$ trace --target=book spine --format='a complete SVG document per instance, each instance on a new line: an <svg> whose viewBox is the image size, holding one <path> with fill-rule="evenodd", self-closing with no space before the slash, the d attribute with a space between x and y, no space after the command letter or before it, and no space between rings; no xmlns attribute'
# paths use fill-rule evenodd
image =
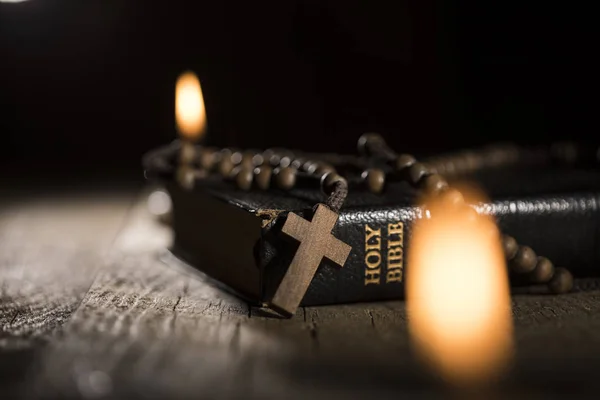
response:
<svg viewBox="0 0 600 400"><path fill-rule="evenodd" d="M352 246L352 251L343 268L326 265L320 267L303 300L303 305L315 305L402 298L404 294L404 276L406 264L406 256L412 227L415 220L421 217L421 210L415 207L396 208L383 208L366 211L356 211L350 210L342 212L333 233L338 238ZM327 287L333 289L328 292Z"/></svg>
<svg viewBox="0 0 600 400"><path fill-rule="evenodd" d="M410 244L411 228L415 220L420 217L420 210L415 207L386 207L369 210L343 210L333 233L336 237L352 246L352 251L343 268L329 265L325 262L320 266L302 302L305 306L391 299L400 299L404 297L404 280L407 269L406 254ZM539 256L548 257L555 265L567 267L577 276L587 276L600 274L600 247L597 242L600 225L598 206L600 199L598 194L579 195L499 201L483 204L477 207L478 212L494 215L502 232L514 236L520 244L531 246ZM294 253L277 256L279 246L290 246L270 241L263 241L264 278L267 299L271 288L276 287ZM457 235L461 228L457 226Z"/></svg>

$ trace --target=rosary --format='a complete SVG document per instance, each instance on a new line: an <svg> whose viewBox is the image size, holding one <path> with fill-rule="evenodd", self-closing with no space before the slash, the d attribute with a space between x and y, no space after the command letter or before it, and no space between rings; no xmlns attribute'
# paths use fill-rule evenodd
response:
<svg viewBox="0 0 600 400"><path fill-rule="evenodd" d="M409 154L396 154L378 133L367 133L360 137L358 143L359 156L321 153L308 153L274 148L263 151L224 149L197 145L185 139L174 142L171 147L148 154L144 160L145 172L152 171L165 178L176 178L181 186L191 191L198 182L216 178L231 182L242 191L275 189L285 191L300 187L319 188L327 196L325 202L314 205L312 220L308 221L294 213L289 212L281 233L301 243L289 267L269 304L274 310L291 316L299 305L322 259L326 258L342 267L351 251L351 247L334 237L331 233L349 191L354 190L382 194L389 182L406 182L419 191L430 196L440 196L443 201L457 207L465 207L466 211L477 214L476 210L470 207L459 190L450 187L448 180L489 168L541 164L555 161L573 162L577 156L574 147L568 144L554 146L551 151L530 150L511 145L500 145L419 161ZM515 238L502 234L500 238L511 276L531 284L545 284L550 292L555 294L568 293L573 287L573 276L567 269L555 266L548 258L537 255L532 248L518 243Z"/></svg>

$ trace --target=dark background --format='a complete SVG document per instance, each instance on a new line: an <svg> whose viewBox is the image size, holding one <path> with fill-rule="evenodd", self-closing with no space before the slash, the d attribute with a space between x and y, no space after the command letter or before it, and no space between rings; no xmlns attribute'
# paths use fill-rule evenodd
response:
<svg viewBox="0 0 600 400"><path fill-rule="evenodd" d="M192 68L200 77L207 107L210 143L254 147L286 146L310 150L354 152L357 136L366 131L380 131L396 148L421 154L505 139L527 143L597 135L596 103L598 90L597 31L591 4L587 9L573 5L470 1L441 3L429 0L385 2L347 0L243 1L72 1L32 0L17 4L0 4L0 156L12 166L11 175L22 169L103 170L125 168L137 172L142 152L174 138L174 82L180 72Z"/></svg>

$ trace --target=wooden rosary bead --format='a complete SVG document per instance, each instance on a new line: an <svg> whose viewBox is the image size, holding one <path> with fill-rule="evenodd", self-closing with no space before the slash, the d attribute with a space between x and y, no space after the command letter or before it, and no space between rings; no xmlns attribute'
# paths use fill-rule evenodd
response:
<svg viewBox="0 0 600 400"><path fill-rule="evenodd" d="M334 172L336 172L334 167L326 163L319 163L314 171L314 174L318 176L322 176L327 173Z"/></svg>
<svg viewBox="0 0 600 400"><path fill-rule="evenodd" d="M218 153L215 149L209 148L202 148L199 152L199 157L198 162L200 167L206 170L210 170L214 167L218 160Z"/></svg>
<svg viewBox="0 0 600 400"><path fill-rule="evenodd" d="M467 167L466 163L464 159L460 157L457 157L454 161L455 170L455 174L459 175L463 175L466 171Z"/></svg>
<svg viewBox="0 0 600 400"><path fill-rule="evenodd" d="M273 149L268 149L263 152L263 155L266 163L268 163L275 168L276 167L280 167L281 161L284 157L293 157L292 153L285 149L277 148L271 148Z"/></svg>
<svg viewBox="0 0 600 400"><path fill-rule="evenodd" d="M279 163L279 167L282 168L290 167L292 162L292 158L288 156L282 156Z"/></svg>
<svg viewBox="0 0 600 400"><path fill-rule="evenodd" d="M290 167L281 168L277 169L277 172L275 177L277 186L283 190L289 190L293 188L296 182L296 170Z"/></svg>
<svg viewBox="0 0 600 400"><path fill-rule="evenodd" d="M410 167L409 166L408 172L408 176L411 184L416 185L418 184L421 179L427 175L429 171L425 165L421 163L417 162Z"/></svg>
<svg viewBox="0 0 600 400"><path fill-rule="evenodd" d="M397 171L401 171L412 166L413 165L417 162L415 158L411 155L407 154L400 154L396 159L395 164L395 168Z"/></svg>
<svg viewBox="0 0 600 400"><path fill-rule="evenodd" d="M301 167L301 169L309 174L315 174L315 172L317 168L319 165L320 164L316 162L311 160L307 160Z"/></svg>
<svg viewBox="0 0 600 400"><path fill-rule="evenodd" d="M253 170L244 166L240 166L235 168L234 177L237 187L242 190L247 191L251 189L254 176L253 174Z"/></svg>
<svg viewBox="0 0 600 400"><path fill-rule="evenodd" d="M268 190L270 186L272 174L273 170L271 166L267 165L262 166L258 167L254 170L255 176L255 181L258 188L262 190Z"/></svg>
<svg viewBox="0 0 600 400"><path fill-rule="evenodd" d="M263 151L262 156L264 158L264 162L273 166L277 164L275 163L274 162L273 164L272 159L275 155L275 153L273 149L267 149Z"/></svg>
<svg viewBox="0 0 600 400"><path fill-rule="evenodd" d="M437 170L435 165L430 162L423 162L422 164L427 168L428 174L427 176L435 174L439 174Z"/></svg>
<svg viewBox="0 0 600 400"><path fill-rule="evenodd" d="M573 276L568 270L564 268L559 267L555 269L554 274L548 285L550 292L556 294L560 294L567 293L571 291L573 287Z"/></svg>
<svg viewBox="0 0 600 400"><path fill-rule="evenodd" d="M335 188L336 184L340 181L345 181L345 178L344 178L335 172L331 171L321 176L321 188L324 194L329 195L332 193Z"/></svg>
<svg viewBox="0 0 600 400"><path fill-rule="evenodd" d="M242 161L243 155L241 152L236 150L232 152L229 158L234 165L235 166L239 165Z"/></svg>
<svg viewBox="0 0 600 400"><path fill-rule="evenodd" d="M444 161L443 168L445 177L446 176L451 176L455 175L456 171L455 165L453 160L449 159L447 159Z"/></svg>
<svg viewBox="0 0 600 400"><path fill-rule="evenodd" d="M189 165L195 161L196 157L196 148L194 144L186 140L181 142L181 147L179 157L179 163Z"/></svg>
<svg viewBox="0 0 600 400"><path fill-rule="evenodd" d="M426 192L430 194L438 194L448 188L448 184L446 180L440 175L435 173L427 176L419 182L422 189Z"/></svg>
<svg viewBox="0 0 600 400"><path fill-rule="evenodd" d="M536 283L545 283L549 282L552 278L555 271L553 263L549 259L545 257L538 257L536 266L534 270L530 274L530 278L531 282Z"/></svg>
<svg viewBox="0 0 600 400"><path fill-rule="evenodd" d="M176 178L179 183L183 188L188 190L193 189L195 182L195 176L193 168L191 166L183 165L176 170Z"/></svg>
<svg viewBox="0 0 600 400"><path fill-rule="evenodd" d="M301 170L310 174L313 174L318 166L318 163L313 160L307 160L302 164L301 169Z"/></svg>
<svg viewBox="0 0 600 400"><path fill-rule="evenodd" d="M253 159L254 157L254 153L250 152L244 152L241 156L241 158L239 164L243 167L251 170L254 166Z"/></svg>
<svg viewBox="0 0 600 400"><path fill-rule="evenodd" d="M252 165L256 167L262 166L265 162L265 159L262 153L256 153L252 158Z"/></svg>
<svg viewBox="0 0 600 400"><path fill-rule="evenodd" d="M219 163L218 168L220 174L225 178L229 177L233 170L235 166L231 159L231 157L224 155Z"/></svg>
<svg viewBox="0 0 600 400"><path fill-rule="evenodd" d="M373 132L368 132L370 133L365 133L360 136L358 140L358 152L365 155L372 156L374 148L375 147L385 142L383 138L380 134Z"/></svg>
<svg viewBox="0 0 600 400"><path fill-rule="evenodd" d="M454 173L459 175L467 173L472 169L473 162L475 161L472 156L472 154L468 151L463 151L458 154L452 158L454 167Z"/></svg>
<svg viewBox="0 0 600 400"><path fill-rule="evenodd" d="M433 174L438 174L443 176L444 175L444 171L442 167L443 165L440 161L440 159L434 158L429 160L427 164Z"/></svg>
<svg viewBox="0 0 600 400"><path fill-rule="evenodd" d="M291 166L292 167L298 170L302 169L302 167L306 162L307 160L303 158L297 158L292 161Z"/></svg>
<svg viewBox="0 0 600 400"><path fill-rule="evenodd" d="M440 195L443 202L451 206L457 207L466 203L462 194L459 190L453 188L449 188L446 190L442 191Z"/></svg>
<svg viewBox="0 0 600 400"><path fill-rule="evenodd" d="M471 172L479 168L481 163L479 158L478 155L470 151L469 151L464 154L464 156L468 171Z"/></svg>
<svg viewBox="0 0 600 400"><path fill-rule="evenodd" d="M272 155L269 161L273 167L278 168L283 168L289 166L291 162L295 157L294 153L288 149L280 148L274 148L270 150L272 151Z"/></svg>
<svg viewBox="0 0 600 400"><path fill-rule="evenodd" d="M516 240L511 236L507 235L503 235L502 238L502 247L507 261L511 261L516 255L519 249L519 246Z"/></svg>
<svg viewBox="0 0 600 400"><path fill-rule="evenodd" d="M386 177L384 171L380 169L376 168L371 168L364 171L361 176L367 187L369 191L373 193L378 194L382 193L385 187Z"/></svg>
<svg viewBox="0 0 600 400"><path fill-rule="evenodd" d="M535 269L537 262L537 256L534 251L530 247L526 246L520 246L516 254L510 263L510 267L513 272L519 274L530 273Z"/></svg>

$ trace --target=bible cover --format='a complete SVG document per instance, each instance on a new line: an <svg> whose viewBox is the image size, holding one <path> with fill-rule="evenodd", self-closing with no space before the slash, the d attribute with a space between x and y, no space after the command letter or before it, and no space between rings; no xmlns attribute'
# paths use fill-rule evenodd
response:
<svg viewBox="0 0 600 400"><path fill-rule="evenodd" d="M288 212L292 211L310 220L314 204L325 201L324 195L318 190L267 191L240 191L230 184L208 178L191 190L182 189L172 178L163 181L173 200L174 254L251 302L261 304L272 297L298 246L282 237L280 231ZM474 178L493 200L476 207L478 211L494 215L502 231L513 236L522 244L531 246L538 255L550 258L555 265L570 268L576 277L594 275L599 272L600 251L597 238L599 227L600 174L596 170L563 168L559 170L515 171L488 172ZM326 259L322 262L302 302L304 306L403 298L404 292L404 277L407 267L404 256L410 243L411 225L421 214L421 210L413 205L416 193L405 183L391 184L383 196L351 191L340 213L339 219L332 233L353 248L343 268L327 265Z"/></svg>

